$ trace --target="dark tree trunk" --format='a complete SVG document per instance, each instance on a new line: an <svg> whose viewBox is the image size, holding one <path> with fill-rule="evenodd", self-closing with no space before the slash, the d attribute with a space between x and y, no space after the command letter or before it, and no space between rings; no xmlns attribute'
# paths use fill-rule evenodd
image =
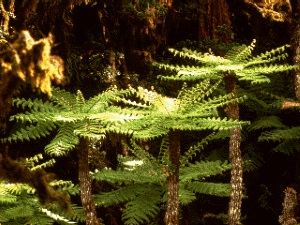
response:
<svg viewBox="0 0 300 225"><path fill-rule="evenodd" d="M84 138L81 138L79 147L78 152L79 174L79 180L81 192L81 199L85 214L86 222L87 225L99 225L99 222L97 218L96 210L92 194L92 187L90 175L89 162L88 158L89 146L88 140Z"/></svg>
<svg viewBox="0 0 300 225"><path fill-rule="evenodd" d="M231 190L229 206L228 215L228 225L237 225L242 223L240 221L241 217L242 195L243 172L242 163L242 158L240 146L241 144L241 128L235 128L230 131L229 151L229 155L232 168L231 171L231 180L230 182L231 186ZM233 93L235 98L237 97L236 88L236 79L235 75L225 75L224 79L226 91L228 93ZM239 120L239 106L237 102L235 102L228 105L227 110L227 114L230 119Z"/></svg>
<svg viewBox="0 0 300 225"><path fill-rule="evenodd" d="M229 11L228 6L226 0L208 0L206 1L200 1L200 9L198 35L199 40L207 39L211 38L212 39L217 39L223 42L227 43L231 41L231 36L230 27L231 23L229 15ZM223 29L220 33L220 28Z"/></svg>
<svg viewBox="0 0 300 225"><path fill-rule="evenodd" d="M180 136L178 132L179 131L171 131L169 134L169 158L172 164L172 167L169 173L167 173L167 199L166 203L165 222L166 225L178 225L179 223L179 219L178 215L179 211L179 178L180 156Z"/></svg>

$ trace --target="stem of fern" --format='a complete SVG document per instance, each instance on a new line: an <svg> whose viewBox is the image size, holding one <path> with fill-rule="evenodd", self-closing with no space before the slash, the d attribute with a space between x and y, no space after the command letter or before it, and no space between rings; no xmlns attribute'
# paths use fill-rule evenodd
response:
<svg viewBox="0 0 300 225"><path fill-rule="evenodd" d="M86 221L86 225L98 225L100 224L97 218L96 209L94 201L92 194L92 187L91 180L89 172L90 172L88 156L89 147L89 143L88 139L84 138L81 138L80 141L78 151L79 176L79 180L81 193L81 197L82 205L84 209Z"/></svg>
<svg viewBox="0 0 300 225"><path fill-rule="evenodd" d="M166 205L165 220L165 224L170 225L178 225L179 223L178 213L179 211L179 178L180 156L180 135L178 131L170 131L169 134L169 158L172 164L170 173L167 172L167 198Z"/></svg>
<svg viewBox="0 0 300 225"><path fill-rule="evenodd" d="M228 217L228 225L236 225L241 224L240 220L241 220L242 193L243 185L243 174L241 148L240 150L241 140L241 128L235 128L230 131L229 152L230 160L232 168L231 169L231 182L230 180L231 187L230 200L229 204ZM233 94L233 98L237 98L236 85L236 76L233 74L226 74L223 79L224 79L226 92L229 94ZM226 110L227 116L231 119L235 120L239 120L239 107L238 102L234 102L229 104Z"/></svg>

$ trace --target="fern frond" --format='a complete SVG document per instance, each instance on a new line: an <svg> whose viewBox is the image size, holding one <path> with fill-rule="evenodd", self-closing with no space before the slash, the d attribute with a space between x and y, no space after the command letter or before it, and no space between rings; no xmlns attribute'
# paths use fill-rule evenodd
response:
<svg viewBox="0 0 300 225"><path fill-rule="evenodd" d="M51 121L43 122L45 121L40 121L40 122L34 125L29 125L24 127L24 124L19 124L15 125L19 127L19 129L14 129L8 137L0 139L2 143L7 142L13 142L22 141L22 142L26 140L29 141L32 139L34 140L39 139L42 137L45 137L49 135L51 131L55 129L57 125L57 123Z"/></svg>
<svg viewBox="0 0 300 225"><path fill-rule="evenodd" d="M20 183L1 183L2 188L0 189L3 189L12 194L19 195L21 195L23 193L29 194L31 195L36 193L36 190L30 186L26 184Z"/></svg>
<svg viewBox="0 0 300 225"><path fill-rule="evenodd" d="M51 156L60 156L65 155L76 146L79 142L79 138L74 133L75 125L72 123L63 123L60 127L57 134L56 135L48 145L46 145L45 149L45 153L49 154Z"/></svg>
<svg viewBox="0 0 300 225"><path fill-rule="evenodd" d="M171 49L168 50L175 55L177 55L177 54L181 57L186 58L193 59L197 62L204 63L210 65L214 65L225 64L229 63L229 60L222 57L217 56L207 53L204 54L196 51L190 50L185 48L180 51L171 48Z"/></svg>
<svg viewBox="0 0 300 225"><path fill-rule="evenodd" d="M190 131L195 130L193 131L210 130L228 130L236 128L240 128L244 125L248 125L248 122L234 121L230 119L224 118L225 119L217 118L190 118L188 121L187 118L175 117L168 121L164 124L164 127L185 131Z"/></svg>
<svg viewBox="0 0 300 225"><path fill-rule="evenodd" d="M181 205L187 205L194 201L195 199L196 201L196 196L194 191L186 189L185 187L184 189L184 185L180 185L179 192L179 200Z"/></svg>
<svg viewBox="0 0 300 225"><path fill-rule="evenodd" d="M205 194L208 195L212 195L222 197L229 197L230 195L230 184L228 183L219 183L201 182L194 182L196 181L192 182L185 183L185 188L195 193Z"/></svg>
<svg viewBox="0 0 300 225"><path fill-rule="evenodd" d="M164 181L165 177L161 174L159 174L153 171L146 171L141 169L139 170L134 170L129 172L125 170L120 170L114 171L110 169L105 169L101 171L96 171L96 172L92 174L92 178L97 180L100 181L106 181L112 183L126 184L139 183L141 184L146 183L159 183Z"/></svg>
<svg viewBox="0 0 300 225"><path fill-rule="evenodd" d="M31 170L35 170L41 168L46 168L54 165L56 161L55 159L51 159L41 164L35 166L31 168Z"/></svg>
<svg viewBox="0 0 300 225"><path fill-rule="evenodd" d="M56 187L59 191L63 192L67 192L71 195L76 195L80 193L80 187L78 185L74 185L72 181L58 180L54 180L56 181L51 181L50 184L51 186Z"/></svg>
<svg viewBox="0 0 300 225"><path fill-rule="evenodd" d="M238 45L234 46L226 53L225 58L226 58L238 64L242 63L246 61L252 56L252 52L253 52L255 45L256 41L255 38L249 46L243 45Z"/></svg>
<svg viewBox="0 0 300 225"><path fill-rule="evenodd" d="M236 75L237 79L249 81L253 84L271 82L267 75L295 69L295 66L285 64L280 66L278 62L282 61L287 59L286 46L279 47L266 52L254 57L252 55L255 45L255 40L248 46L235 46L223 57L216 56L210 53L203 54L198 52L186 49L178 50L170 49L171 52L184 58L188 58L193 60L193 65L191 66L172 65L155 63L154 65L160 68L169 69L171 73L170 76L159 76L160 79L170 81L180 81L193 82L202 80L208 78L216 80L220 80L228 73Z"/></svg>
<svg viewBox="0 0 300 225"><path fill-rule="evenodd" d="M138 196L142 195L148 192L152 189L157 189L157 186L153 183L138 183L136 184L130 184L112 191L108 192L102 192L101 194L95 195L94 194L96 206L97 205L106 207L119 204L128 202L132 200Z"/></svg>
<svg viewBox="0 0 300 225"><path fill-rule="evenodd" d="M259 55L252 58L245 65L245 67L262 64L270 64L276 62L285 60L288 58L288 54L285 52L289 45L284 45L263 53Z"/></svg>
<svg viewBox="0 0 300 225"><path fill-rule="evenodd" d="M152 218L156 217L159 211L160 211L160 207L159 205L161 202L161 188L159 187L153 187L141 195L138 196L131 201L127 203L125 207L126 207L122 214L122 219L126 225L130 225L139 224L147 222L150 222ZM144 200L147 199L147 201Z"/></svg>
<svg viewBox="0 0 300 225"><path fill-rule="evenodd" d="M271 150L275 152L280 152L285 154L286 155L291 155L297 151L298 152L300 152L300 147L298 141L295 141L295 139L288 139L284 140Z"/></svg>
<svg viewBox="0 0 300 225"><path fill-rule="evenodd" d="M19 98L15 98L12 103L12 105L18 107L22 106L23 109L29 109L33 111L37 111L50 112L57 111L58 106L54 105L52 102L46 101L44 102L40 99L36 99L32 100L32 99Z"/></svg>
<svg viewBox="0 0 300 225"><path fill-rule="evenodd" d="M285 129L278 129L264 132L259 136L258 141L273 141L278 142L286 140L298 140L300 137L300 127L291 127L293 128Z"/></svg>
<svg viewBox="0 0 300 225"><path fill-rule="evenodd" d="M51 100L68 111L73 111L76 104L76 95L72 94L71 93L64 90L58 88L54 88L52 93L52 97Z"/></svg>
<svg viewBox="0 0 300 225"><path fill-rule="evenodd" d="M279 117L275 116L265 116L267 117L262 117L258 119L258 120L254 122L249 126L249 130L252 131L268 129L273 128L278 129L282 129L287 128L287 126L283 124Z"/></svg>
<svg viewBox="0 0 300 225"><path fill-rule="evenodd" d="M53 212L45 208L43 208L42 207L41 212L46 214L47 216L47 217L51 218L55 221L60 222L58 223L72 224L76 224L76 222L75 221L71 221L67 219L62 216L60 216L60 215Z"/></svg>
<svg viewBox="0 0 300 225"><path fill-rule="evenodd" d="M216 135L216 133L214 132L201 139L201 141L191 146L190 147L185 153L183 157L181 158L181 162L183 165L187 165L192 158L198 153L199 153L208 145L209 141L213 139Z"/></svg>
<svg viewBox="0 0 300 225"><path fill-rule="evenodd" d="M190 182L194 180L200 180L205 178L208 177L220 174L225 171L229 170L231 167L228 163L228 162L215 161L209 162L202 161L200 162L196 162L195 164L187 166L188 167L182 167L180 170L180 181L186 183L186 182Z"/></svg>

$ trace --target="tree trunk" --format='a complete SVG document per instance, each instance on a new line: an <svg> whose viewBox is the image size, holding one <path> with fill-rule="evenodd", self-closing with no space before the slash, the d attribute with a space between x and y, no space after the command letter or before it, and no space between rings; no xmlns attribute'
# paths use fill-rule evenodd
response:
<svg viewBox="0 0 300 225"><path fill-rule="evenodd" d="M198 38L199 40L208 39L217 39L221 41L227 43L231 41L231 36L230 27L231 23L229 15L229 11L228 6L226 0L209 0L205 1L200 1L200 7L199 11L200 11L199 19Z"/></svg>
<svg viewBox="0 0 300 225"><path fill-rule="evenodd" d="M295 70L295 79L294 83L295 89L295 95L298 101L300 102L300 60L300 17L298 16L295 20L296 23L294 28L292 40L292 47L294 52L292 53L294 54L293 61L294 65L298 66ZM295 12L299 12L297 11L300 10L300 1L298 1L297 6Z"/></svg>
<svg viewBox="0 0 300 225"><path fill-rule="evenodd" d="M293 188L289 187L283 192L285 192L285 196L284 198L282 215L280 216L279 217L279 223L282 225L296 225L297 223L297 222L295 214L297 203L297 193Z"/></svg>
<svg viewBox="0 0 300 225"><path fill-rule="evenodd" d="M81 193L81 199L84 210L86 221L86 225L99 225L99 222L97 218L96 210L92 194L92 187L91 180L89 172L90 172L89 165L88 155L89 149L89 143L87 139L85 138L81 138L78 151L79 174L79 181Z"/></svg>
<svg viewBox="0 0 300 225"><path fill-rule="evenodd" d="M231 180L230 182L231 186L231 190L229 206L228 215L228 225L237 225L242 223L240 221L241 217L242 195L243 174L242 176L243 169L242 171L242 158L240 146L241 144L241 128L235 128L230 131L229 151L229 155L232 167L231 172ZM225 75L224 79L226 91L228 93L233 93L235 98L237 97L236 88L236 79L235 75ZM239 106L237 102L228 105L226 113L230 119L237 120L239 119Z"/></svg>
<svg viewBox="0 0 300 225"><path fill-rule="evenodd" d="M171 167L170 173L167 173L167 199L166 203L165 222L166 225L178 225L179 223L179 216L178 218L179 210L179 178L180 156L180 136L178 132L179 131L170 131L169 136L169 158L172 164L172 169Z"/></svg>

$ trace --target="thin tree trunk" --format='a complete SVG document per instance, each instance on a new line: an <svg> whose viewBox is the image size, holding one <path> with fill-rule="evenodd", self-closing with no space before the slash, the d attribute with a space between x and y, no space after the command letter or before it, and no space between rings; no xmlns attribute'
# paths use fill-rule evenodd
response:
<svg viewBox="0 0 300 225"><path fill-rule="evenodd" d="M300 102L300 60L300 16L297 16L299 17L294 20L296 20L296 24L294 28L292 40L292 45L294 57L293 58L293 62L295 66L299 66L295 69L295 78L294 82L295 90L295 95L298 101ZM295 12L299 12L297 11L300 10L300 1L298 1Z"/></svg>
<svg viewBox="0 0 300 225"><path fill-rule="evenodd" d="M230 131L229 152L230 160L232 168L231 171L231 180L230 182L231 186L231 190L229 206L228 215L228 225L236 225L241 224L240 220L241 220L242 193L243 176L242 158L240 146L241 144L241 128L235 128ZM226 91L228 93L233 93L235 98L237 97L236 88L236 79L235 75L225 75L224 79ZM237 102L228 105L227 114L230 119L239 120L239 106Z"/></svg>
<svg viewBox="0 0 300 225"><path fill-rule="evenodd" d="M79 181L81 193L81 197L82 205L84 209L86 221L86 225L99 225L99 222L97 218L96 210L92 194L92 187L90 175L89 162L88 158L89 146L88 140L84 138L81 138L79 147L78 152L79 174Z"/></svg>
<svg viewBox="0 0 300 225"><path fill-rule="evenodd" d="M172 164L172 169L171 167L170 173L167 174L167 199L166 203L165 222L166 225L178 225L179 223L179 215L178 217L179 211L179 178L180 156L180 136L178 132L176 131L170 131L169 136L169 158Z"/></svg>

